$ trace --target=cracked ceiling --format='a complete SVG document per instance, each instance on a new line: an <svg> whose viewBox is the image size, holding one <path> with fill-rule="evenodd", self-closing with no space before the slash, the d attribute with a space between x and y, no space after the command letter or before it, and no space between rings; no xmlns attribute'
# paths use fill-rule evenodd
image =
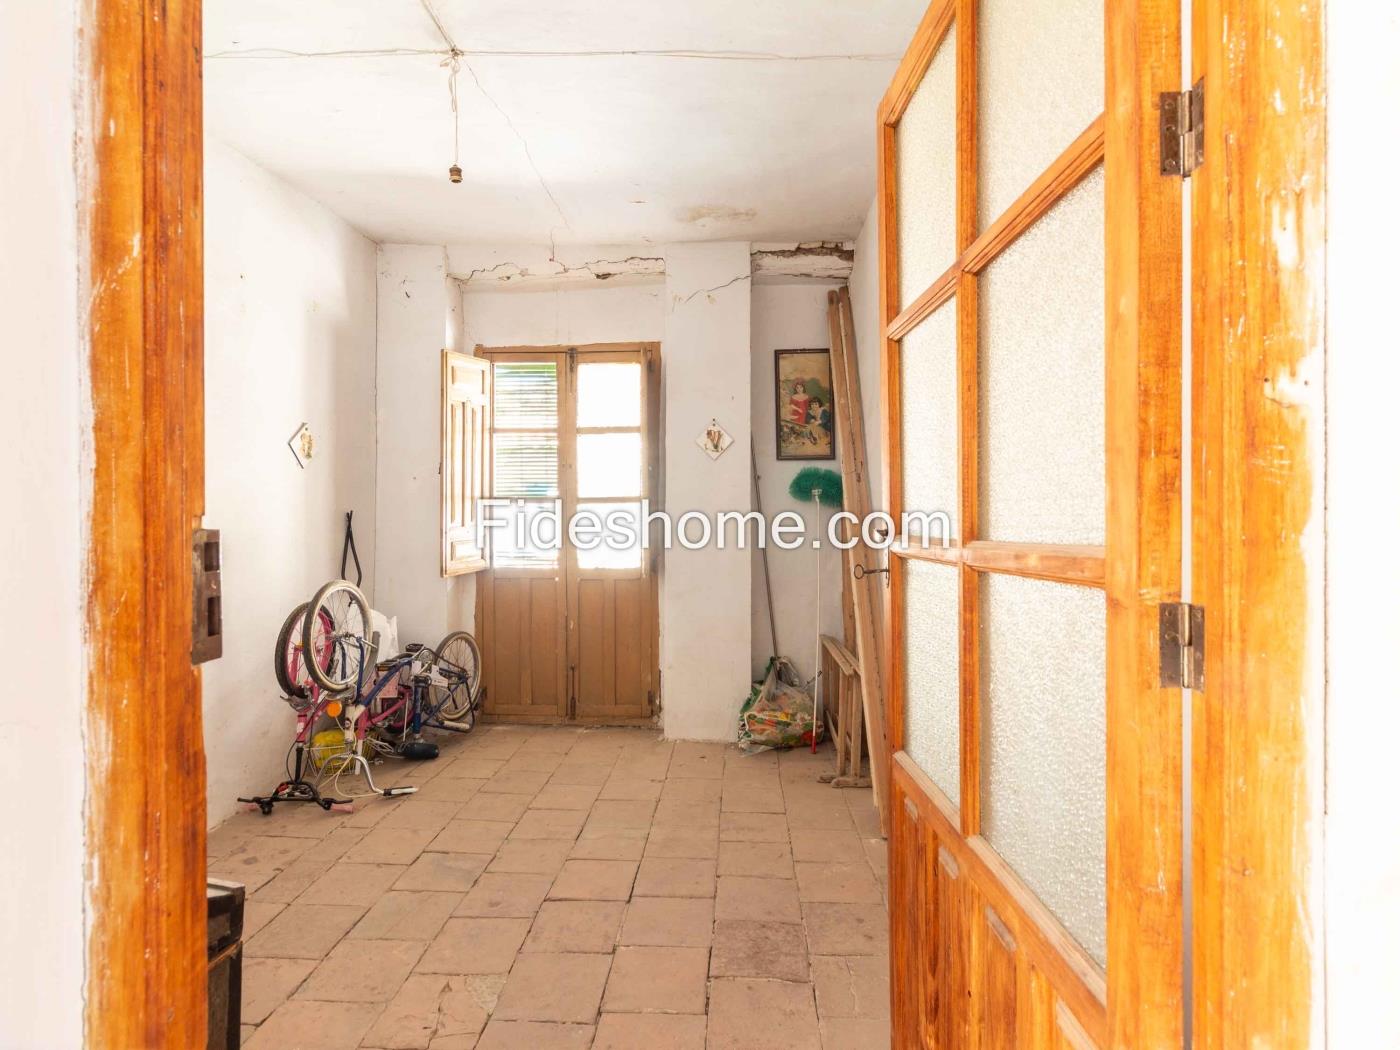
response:
<svg viewBox="0 0 1400 1050"><path fill-rule="evenodd" d="M375 240L422 243L655 244L678 240L847 240L856 234L874 192L873 127L875 106L923 9L923 0L764 0L609 0L536 0L524 5L473 0L321 0L206 0L206 120L208 131L323 203ZM446 59L458 48L462 185L447 180L453 145Z"/></svg>

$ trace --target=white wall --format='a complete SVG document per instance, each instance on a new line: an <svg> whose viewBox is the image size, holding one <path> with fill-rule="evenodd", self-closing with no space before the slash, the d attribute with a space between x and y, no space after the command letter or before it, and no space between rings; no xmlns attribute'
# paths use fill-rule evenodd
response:
<svg viewBox="0 0 1400 1050"><path fill-rule="evenodd" d="M1400 152L1392 136L1375 135L1375 116L1400 108L1400 70L1393 58L1400 45L1400 16L1394 8L1336 3L1327 5L1328 76L1327 421L1327 659L1325 875L1326 1019L1330 1047L1400 1047L1400 996L1395 995L1400 965L1400 813L1395 744L1400 738L1400 682L1392 669L1400 628L1400 560L1395 555L1394 533L1400 518L1400 474L1394 467L1396 390L1400 390L1400 360L1394 352L1394 250L1400 239L1400 219L1387 202Z"/></svg>
<svg viewBox="0 0 1400 1050"><path fill-rule="evenodd" d="M463 318L456 283L447 276L445 249L441 246L381 245L378 252L377 435L377 529L376 608L398 619L400 641L435 645L449 630L470 629L473 623L474 582L471 576L445 579L441 576L440 460L441 454L441 351L463 349Z"/></svg>
<svg viewBox="0 0 1400 1050"><path fill-rule="evenodd" d="M791 659L804 681L815 674L817 637L820 632L842 638L841 581L841 552L825 541L825 526L835 509L822 507L819 521L817 505L790 497L789 483L801 468L812 466L840 472L840 459L817 461L778 461L776 457L774 350L783 349L829 348L830 334L827 316L827 292L837 285L808 282L783 284L756 283L752 296L751 386L753 438L762 506L769 519L786 509L799 513L805 522L805 536L820 538L819 550L807 544L792 551L769 545L768 562L780 650L777 654ZM752 675L758 679L773 651L759 551L752 554ZM818 618L818 564L820 571L821 606Z"/></svg>
<svg viewBox="0 0 1400 1050"><path fill-rule="evenodd" d="M666 250L667 306L662 377L665 408L665 506L674 519L690 509L714 515L722 510L747 511L751 505L749 428L752 419L750 397L751 350L749 245L741 241L668 245ZM707 548L691 551L675 546L667 553L661 584L661 653L663 724L667 738L731 740L735 737L737 713L750 688L751 627L747 609L751 601L751 555L748 550ZM719 459L711 461L694 440L714 418L731 434L734 443Z"/></svg>
<svg viewBox="0 0 1400 1050"><path fill-rule="evenodd" d="M0 519L5 554L0 563L0 633L11 656L0 706L0 788L6 800L4 847L0 860L0 1046L64 1050L81 1045L84 971L83 802L85 783L82 711L85 651L80 570L85 510L90 499L90 468L80 450L89 423L81 389L85 372L79 330L74 133L75 12L72 3L0 3L0 122L6 137L0 165L0 311L6 319L6 400L0 416L0 475L8 511Z"/></svg>
<svg viewBox="0 0 1400 1050"><path fill-rule="evenodd" d="M294 722L290 709L280 701L271 659L278 630L287 614L322 583L339 575L345 512L352 511L367 594L374 591L375 513L374 490L375 246L342 220L221 142L207 136L205 170L206 524L222 531L225 651L204 669L204 712L210 825L234 812L236 795L269 790L280 777ZM297 465L286 441L306 421L315 439L315 455L304 470Z"/></svg>

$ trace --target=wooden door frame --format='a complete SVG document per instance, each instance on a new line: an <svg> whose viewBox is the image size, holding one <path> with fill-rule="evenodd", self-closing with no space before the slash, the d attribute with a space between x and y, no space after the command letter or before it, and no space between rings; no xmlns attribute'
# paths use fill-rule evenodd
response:
<svg viewBox="0 0 1400 1050"><path fill-rule="evenodd" d="M1204 0L1193 5L1192 77L1205 79L1205 159L1192 177L1193 599L1206 613L1204 692L1193 694L1193 1039L1198 1050L1248 1046L1293 1048L1324 1044L1322 847L1325 723L1324 576L1324 378L1326 290L1326 76L1323 5L1267 5L1254 0Z"/></svg>
<svg viewBox="0 0 1400 1050"><path fill-rule="evenodd" d="M191 532L203 514L203 161L200 0L88 0L81 6L79 142L80 258L91 426L92 501L86 528L86 814L88 919L85 1045L96 1048L203 1047L206 1039L206 809L200 675L191 664L192 596Z"/></svg>
<svg viewBox="0 0 1400 1050"><path fill-rule="evenodd" d="M662 505L664 446L661 412L661 343L653 341L544 345L475 346L472 354L488 361L553 355L564 359L570 351L586 356L606 357L621 354L640 354L645 364L643 383L644 414L643 427L646 438L647 497L655 508ZM665 552L653 543L647 557L646 571L650 581L651 618L656 629L652 640L653 668L653 690L658 711L660 706L659 594L660 578ZM499 715L483 713L482 720L552 724L596 724L650 726L654 724L654 714L637 718L570 718L566 710L554 717L543 715ZM488 566L478 578L476 605L478 634L482 635L490 601L492 567ZM569 654L574 642L566 629L563 644L564 685L561 694L566 705L571 684L568 670ZM573 432L572 407L561 410L559 430ZM561 557L560 572L564 576L565 610L569 604L568 557ZM560 497L566 515L575 498L561 485ZM561 383L561 403L565 400Z"/></svg>

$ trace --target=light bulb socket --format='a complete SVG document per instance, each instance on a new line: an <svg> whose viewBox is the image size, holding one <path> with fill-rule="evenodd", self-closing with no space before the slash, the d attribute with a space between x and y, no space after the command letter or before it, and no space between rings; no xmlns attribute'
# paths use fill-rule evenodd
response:
<svg viewBox="0 0 1400 1050"><path fill-rule="evenodd" d="M462 170L459 165L454 164L449 169L449 179L452 184L460 184L462 181Z"/></svg>

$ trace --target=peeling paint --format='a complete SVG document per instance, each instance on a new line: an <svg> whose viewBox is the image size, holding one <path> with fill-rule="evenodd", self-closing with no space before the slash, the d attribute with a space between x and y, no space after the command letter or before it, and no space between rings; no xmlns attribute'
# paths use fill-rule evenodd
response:
<svg viewBox="0 0 1400 1050"><path fill-rule="evenodd" d="M594 259L571 265L554 258L550 264L558 269L534 271L527 265L506 261L487 267L479 267L458 278L464 284L487 279L504 284L516 283L532 278L552 281L575 275L585 278L590 277L600 281L626 275L649 276L665 275L665 262L663 257L632 255L621 259Z"/></svg>

